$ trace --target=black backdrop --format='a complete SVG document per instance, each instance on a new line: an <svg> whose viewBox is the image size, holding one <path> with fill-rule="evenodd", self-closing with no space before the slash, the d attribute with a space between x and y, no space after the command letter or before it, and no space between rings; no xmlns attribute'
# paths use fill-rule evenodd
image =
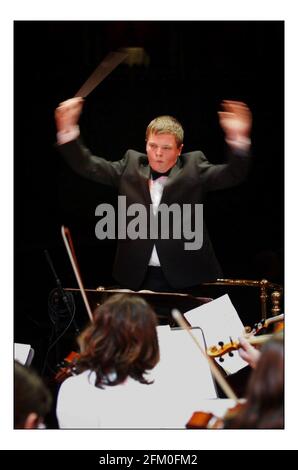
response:
<svg viewBox="0 0 298 470"><path fill-rule="evenodd" d="M42 359L50 330L47 308L48 294L55 284L43 251L48 250L64 286L77 286L59 232L62 223L70 227L86 288L114 284L111 274L115 245L114 241L98 241L95 237L95 207L102 202L116 203L116 195L110 188L87 181L74 174L64 163L55 148L54 110L58 103L74 95L106 53L119 47L132 46L144 47L150 59L150 65L120 66L87 97L81 123L82 132L85 141L95 154L100 154L112 160L120 159L128 147L144 151L144 132L149 121L159 114L173 114L183 123L185 131L185 152L201 148L212 163L224 162L225 148L222 133L216 116L222 99L244 100L254 113L253 144L254 164L249 179L239 187L210 194L206 200L204 211L212 240L226 277L260 279L264 277L275 282L283 283L283 189L284 149L283 135L284 107L284 22L166 22L162 21L152 22L21 22L14 23L14 157L15 311L15 341L31 343Z"/></svg>

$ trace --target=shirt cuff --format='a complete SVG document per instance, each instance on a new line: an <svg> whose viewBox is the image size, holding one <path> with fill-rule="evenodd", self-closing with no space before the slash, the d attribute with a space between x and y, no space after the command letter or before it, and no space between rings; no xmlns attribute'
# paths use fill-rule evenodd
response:
<svg viewBox="0 0 298 470"><path fill-rule="evenodd" d="M58 145L62 145L78 138L80 134L80 131L79 126L74 126L69 129L65 131L61 131L57 132L57 141Z"/></svg>
<svg viewBox="0 0 298 470"><path fill-rule="evenodd" d="M230 139L226 139L226 142L232 149L247 152L249 151L251 144L251 139L247 137L243 137L232 140Z"/></svg>

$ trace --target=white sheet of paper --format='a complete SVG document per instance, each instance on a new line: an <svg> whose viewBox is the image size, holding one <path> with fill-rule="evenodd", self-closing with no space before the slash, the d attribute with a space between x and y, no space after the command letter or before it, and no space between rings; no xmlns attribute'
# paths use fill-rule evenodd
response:
<svg viewBox="0 0 298 470"><path fill-rule="evenodd" d="M155 395L154 412L152 406L151 415L152 413L151 421L147 418L145 428L154 427L183 429L193 412L200 409L201 400L215 399L217 396L212 375L208 363L194 342L186 331L179 329L172 329L167 325L157 327L160 352L160 361L150 374L150 379L154 379L154 383L151 387L150 396L151 401ZM193 329L192 331L204 349L204 342L202 333L200 329Z"/></svg>
<svg viewBox="0 0 298 470"><path fill-rule="evenodd" d="M207 346L217 345L221 340L225 344L230 342L230 338L237 340L239 336L242 336L244 331L244 326L240 319L236 310L227 294L203 305L191 310L184 314L185 317L193 327L196 326L200 326L203 330ZM245 367L247 363L241 359L237 351L233 351L233 358L226 354L223 357L225 361L221 362L217 358L216 360L221 367L229 374L235 373Z"/></svg>
<svg viewBox="0 0 298 470"><path fill-rule="evenodd" d="M212 376L208 362L190 336L188 332L179 328L175 329L171 329L168 325L157 327L160 350L160 362L154 369L154 376L156 381L175 384L175 390L181 392L181 396L185 395L186 386L189 393L194 393L196 397L207 398L216 398L216 393ZM199 342L204 350L205 349L202 331L196 328L191 330Z"/></svg>
<svg viewBox="0 0 298 470"><path fill-rule="evenodd" d="M25 365L27 361L31 347L31 345L27 344L18 343L14 343L14 358L23 365Z"/></svg>

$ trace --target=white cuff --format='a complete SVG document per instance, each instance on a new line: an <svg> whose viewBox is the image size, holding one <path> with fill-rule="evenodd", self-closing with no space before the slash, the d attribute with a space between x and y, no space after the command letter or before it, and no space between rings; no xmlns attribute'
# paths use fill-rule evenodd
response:
<svg viewBox="0 0 298 470"><path fill-rule="evenodd" d="M62 145L78 138L80 134L80 131L79 126L74 126L68 129L69 130L61 131L57 132L57 141L58 145Z"/></svg>
<svg viewBox="0 0 298 470"><path fill-rule="evenodd" d="M230 139L226 139L226 143L231 147L236 150L239 150L248 151L251 145L251 139L247 137L242 137L232 140Z"/></svg>

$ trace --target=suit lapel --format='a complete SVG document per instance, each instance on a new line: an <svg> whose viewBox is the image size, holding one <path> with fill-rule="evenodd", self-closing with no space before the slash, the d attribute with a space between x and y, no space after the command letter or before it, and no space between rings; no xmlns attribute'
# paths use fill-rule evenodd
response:
<svg viewBox="0 0 298 470"><path fill-rule="evenodd" d="M176 176L180 173L181 169L181 161L179 157L178 159L175 166L171 169L168 179L165 185L160 203L167 203L169 191L171 191L171 188L176 179Z"/></svg>
<svg viewBox="0 0 298 470"><path fill-rule="evenodd" d="M150 168L149 164L145 165L140 166L139 172L140 180L140 184L145 201L148 206L149 207L152 202L151 199L149 187L150 173Z"/></svg>

